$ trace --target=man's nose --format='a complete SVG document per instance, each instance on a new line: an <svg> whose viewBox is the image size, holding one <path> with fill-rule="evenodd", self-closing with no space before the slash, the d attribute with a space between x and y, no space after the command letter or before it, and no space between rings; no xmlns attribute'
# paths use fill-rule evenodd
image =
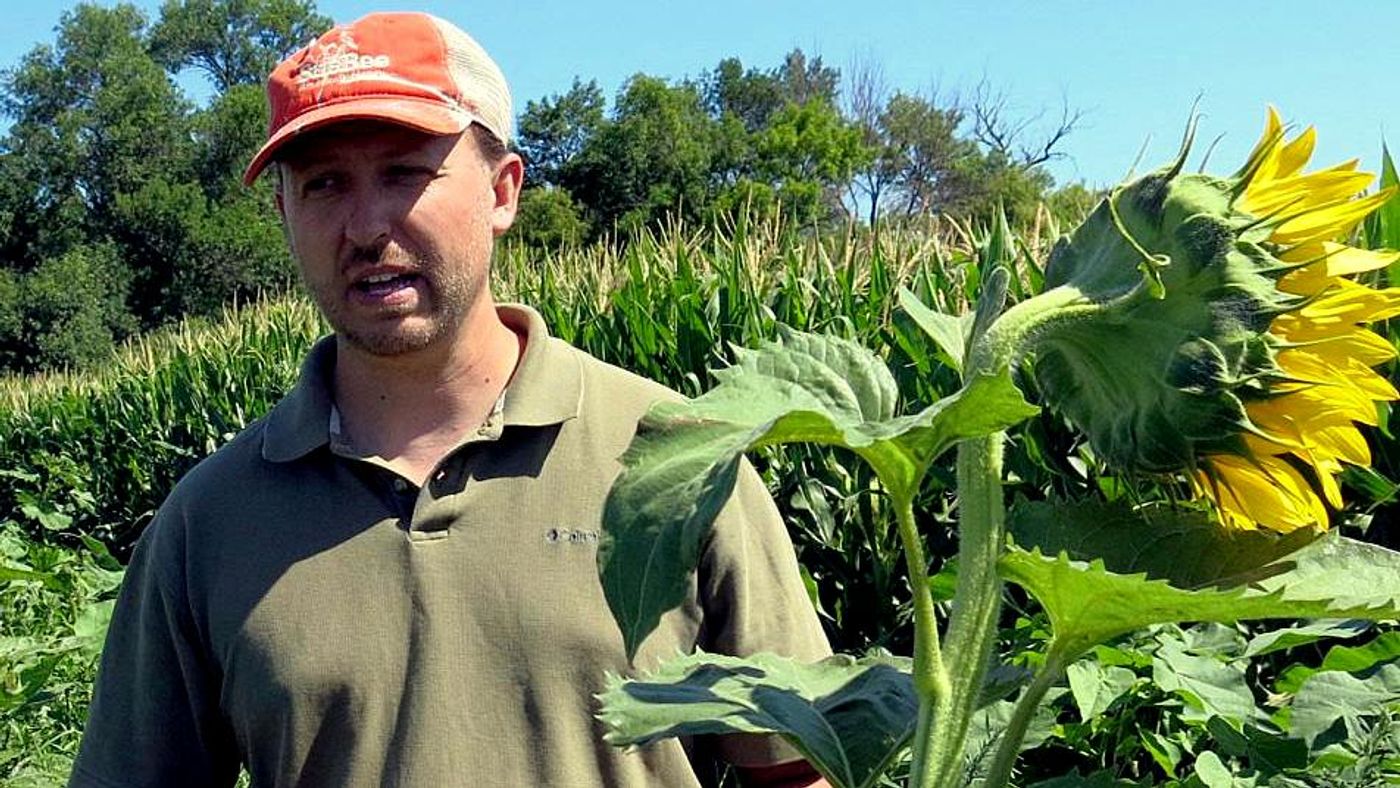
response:
<svg viewBox="0 0 1400 788"><path fill-rule="evenodd" d="M352 205L347 217L345 231L346 239L356 246L369 247L390 235L392 208L379 190L366 186L355 189L351 197Z"/></svg>

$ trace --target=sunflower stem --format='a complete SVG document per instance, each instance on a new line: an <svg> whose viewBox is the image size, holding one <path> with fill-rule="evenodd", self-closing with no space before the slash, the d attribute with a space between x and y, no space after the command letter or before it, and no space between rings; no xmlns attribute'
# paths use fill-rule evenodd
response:
<svg viewBox="0 0 1400 788"><path fill-rule="evenodd" d="M1058 682L1071 659L1067 651L1052 645L1047 654L1046 662L1018 699L1011 718L999 741L993 760L984 778L985 788L998 788L1009 784L1013 767L1018 756L1030 722L1048 690Z"/></svg>
<svg viewBox="0 0 1400 788"><path fill-rule="evenodd" d="M960 788L964 783L963 754L967 732L978 705L997 632L1003 586L996 567L1006 540L1002 479L1005 432L962 441L957 447L957 474L960 518L957 586L946 641L947 691L935 694L930 723L922 694L911 786L918 788ZM974 339L968 355L967 378L1002 373L1022 359L1037 334L1058 322L1084 319L1103 307L1088 302L1077 289L1062 286L1011 307ZM920 649L916 608L916 685L917 689Z"/></svg>
<svg viewBox="0 0 1400 788"><path fill-rule="evenodd" d="M931 762L928 758L931 728L936 706L951 690L950 680L942 658L935 608L928 576L928 566L921 538L914 520L912 496L894 494L894 506L913 593L915 633L913 679L919 705L918 721L913 744L913 759L911 773L917 786L929 786Z"/></svg>
<svg viewBox="0 0 1400 788"><path fill-rule="evenodd" d="M996 634L1001 602L1002 583L996 569L1005 538L1004 511L1001 484L1002 460L1005 432L965 441L958 445L957 472L961 515L960 522L959 567L954 607L947 634L948 670L951 680L951 691L937 700L929 747L929 779L915 784L937 788L956 788L963 784L963 751L967 731L979 698Z"/></svg>

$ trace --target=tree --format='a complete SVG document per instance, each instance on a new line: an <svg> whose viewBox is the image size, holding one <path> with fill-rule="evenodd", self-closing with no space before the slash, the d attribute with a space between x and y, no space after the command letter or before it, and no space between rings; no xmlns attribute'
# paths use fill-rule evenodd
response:
<svg viewBox="0 0 1400 788"><path fill-rule="evenodd" d="M115 247L109 244L79 246L58 257L49 259L20 279L18 289L22 312L17 345L6 349L13 355L6 360L11 368L25 371L52 370L89 365L110 355L115 344L135 330L135 322L125 308L126 270Z"/></svg>
<svg viewBox="0 0 1400 788"><path fill-rule="evenodd" d="M26 226L10 228L30 237L17 240L30 264L64 251L75 242L98 241L113 230L112 210L117 194L133 191L155 175L179 179L189 174L192 152L187 117L189 106L165 72L147 55L142 37L145 20L134 6L123 4L109 9L83 4L62 16L56 46L39 46L26 55L17 69L6 73L0 97L0 108L15 121L4 144L12 169L31 187L20 211L30 217Z"/></svg>
<svg viewBox="0 0 1400 788"><path fill-rule="evenodd" d="M197 177L204 192L216 200L242 191L241 177L244 167L264 142L268 110L262 87L244 84L235 86L213 99L208 107L197 112L190 120L195 149L194 164Z"/></svg>
<svg viewBox="0 0 1400 788"><path fill-rule="evenodd" d="M974 176L980 155L975 143L958 135L963 113L953 107L938 107L932 100L897 92L889 101L878 119L883 143L875 165L880 171L879 177L891 185L898 199L895 209L900 215L911 216L934 211L948 213L963 211L974 197L977 187Z"/></svg>
<svg viewBox="0 0 1400 788"><path fill-rule="evenodd" d="M1084 114L1080 111L1071 109L1066 101L1062 102L1058 121L1054 128L1029 143L1025 141L1044 112L1022 117L1013 117L1009 111L1007 94L992 89L984 80L975 90L968 109L973 122L972 136L989 150L1027 170L1063 156L1058 147L1078 125Z"/></svg>
<svg viewBox="0 0 1400 788"><path fill-rule="evenodd" d="M745 70L739 58L725 58L713 70L705 74L700 81L707 111L715 118L734 117L741 123L744 130L750 133L756 132L767 126L770 119L786 102L783 85L773 73L752 69Z"/></svg>
<svg viewBox="0 0 1400 788"><path fill-rule="evenodd" d="M267 186L245 191L237 182L244 163L261 142L267 118L261 88L230 77L239 68L259 70L308 25L322 26L308 3L277 0L210 2L167 2L159 25L167 57L171 40L191 44L186 55L211 68L217 54L227 88L197 113L159 62L151 57L145 17L133 5L79 5L62 17L54 44L35 47L0 81L0 109L15 121L0 144L0 265L9 271L0 287L0 364L28 370L95 361L137 326L149 329L187 314L213 312L229 300L288 286L293 272L276 219L267 210Z"/></svg>
<svg viewBox="0 0 1400 788"><path fill-rule="evenodd" d="M790 103L774 115L768 127L758 134L756 147L758 157L756 170L761 179L775 186L778 198L799 222L807 223L825 218L835 210L841 210L840 195L856 170L871 159L872 151L863 144L860 128L843 120L835 108L824 99L813 99L804 104Z"/></svg>
<svg viewBox="0 0 1400 788"><path fill-rule="evenodd" d="M333 20L316 13L313 0L166 0L161 9L161 18L151 31L150 50L155 59L174 73L191 66L204 73L218 92L223 93L238 85L260 85L278 62L331 26Z"/></svg>
<svg viewBox="0 0 1400 788"><path fill-rule="evenodd" d="M536 101L528 101L519 121L517 144L527 163L527 180L551 186L559 186L566 166L578 156L593 139L605 122L604 111L605 99L595 80L583 83L576 77L567 93Z"/></svg>
<svg viewBox="0 0 1400 788"><path fill-rule="evenodd" d="M825 66L820 56L809 59L800 48L788 53L774 75L783 87L783 95L786 100L801 105L814 100L821 100L833 105L837 103L840 74L838 69Z"/></svg>
<svg viewBox="0 0 1400 788"><path fill-rule="evenodd" d="M560 183L589 209L599 229L640 227L671 213L690 219L701 217L710 199L715 125L705 110L696 86L687 82L673 87L661 79L638 74L627 83L617 100L613 119L602 125L581 152L564 168Z"/></svg>
<svg viewBox="0 0 1400 788"><path fill-rule="evenodd" d="M524 190L521 195L518 216L510 232L510 237L517 239L528 246L541 249L553 249L578 245L587 237L589 229L581 214L581 210L566 190L556 187L543 186Z"/></svg>

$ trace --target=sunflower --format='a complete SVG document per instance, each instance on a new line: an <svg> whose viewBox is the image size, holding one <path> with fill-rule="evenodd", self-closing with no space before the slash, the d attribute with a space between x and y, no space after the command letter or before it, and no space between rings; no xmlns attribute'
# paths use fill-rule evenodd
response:
<svg viewBox="0 0 1400 788"><path fill-rule="evenodd" d="M1278 290L1297 298L1297 304L1273 318L1268 329L1275 348L1276 375L1261 395L1242 398L1249 427L1243 434L1245 451L1207 454L1200 458L1191 480L1197 493L1212 499L1223 524L1232 528L1289 531L1299 528L1327 528L1330 510L1344 505L1337 478L1346 465L1369 466L1370 452L1358 425L1377 425L1377 404L1400 399L1400 393L1373 368L1396 357L1396 348L1366 325L1400 314L1400 288L1373 289L1346 277L1383 268L1400 259L1400 254L1359 249L1340 243L1369 214L1391 197L1392 189L1358 198L1374 180L1371 174L1357 171L1356 160L1304 175L1316 138L1312 127L1286 143L1279 114L1271 107L1266 128L1247 165L1234 208L1260 221L1268 231L1262 246L1288 267L1277 283Z"/></svg>

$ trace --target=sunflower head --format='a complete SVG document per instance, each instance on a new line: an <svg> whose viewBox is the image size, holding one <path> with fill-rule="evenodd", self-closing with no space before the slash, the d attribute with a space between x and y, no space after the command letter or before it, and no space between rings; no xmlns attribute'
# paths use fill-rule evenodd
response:
<svg viewBox="0 0 1400 788"><path fill-rule="evenodd" d="M1046 267L1047 288L1071 288L1096 307L1077 319L1048 321L1031 344L1033 376L1045 400L1081 428L1102 460L1121 470L1156 472L1190 471L1195 490L1214 502L1223 522L1234 527L1326 527L1328 508L1342 505L1335 478L1344 464L1370 462L1355 422L1375 423L1375 402L1398 398L1393 388L1370 368L1393 357L1389 344L1366 329L1365 323L1400 312L1400 292L1367 288L1341 277L1388 264L1395 255L1356 250L1337 242L1389 194L1357 198L1371 180L1351 163L1306 175L1300 173L1312 151L1312 129L1286 143L1278 115L1271 110L1267 129L1244 167L1231 178L1181 172L1186 148L1174 164L1115 189L1079 228L1058 243Z"/></svg>
<svg viewBox="0 0 1400 788"><path fill-rule="evenodd" d="M1209 451L1239 451L1249 426L1244 400L1264 390L1270 377L1279 374L1276 341L1266 332L1273 318L1295 306L1297 299L1276 287L1276 271L1283 268L1262 245L1256 221L1233 206L1238 186L1233 180L1181 173L1179 162L1114 190L1072 235L1059 241L1047 264L1047 287L1072 287L1103 308L1090 319L1064 323L1044 332L1035 344L1034 377L1046 400L1086 432L1097 453L1109 464L1125 470L1170 471L1189 466L1193 458Z"/></svg>

